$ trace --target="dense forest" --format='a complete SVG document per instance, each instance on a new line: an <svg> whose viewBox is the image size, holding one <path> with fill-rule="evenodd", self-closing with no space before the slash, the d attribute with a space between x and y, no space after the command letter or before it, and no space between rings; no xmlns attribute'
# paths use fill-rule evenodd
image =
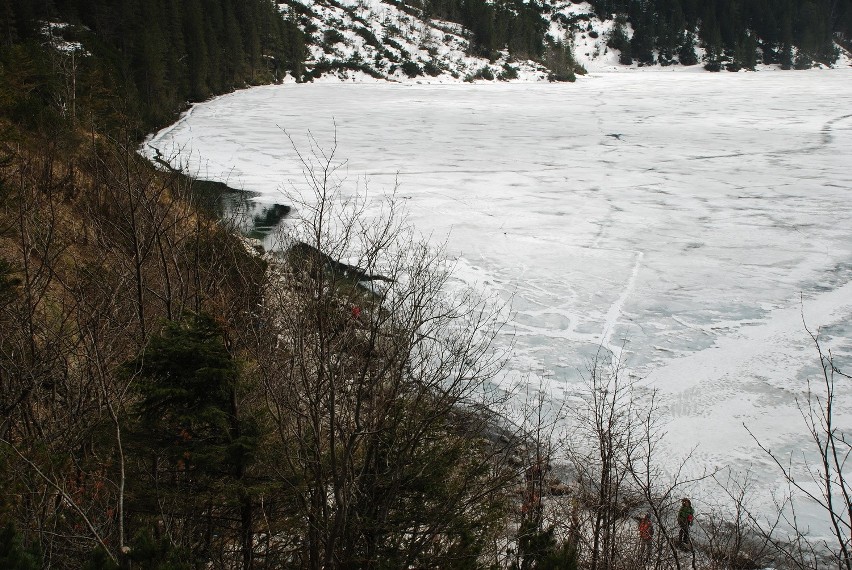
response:
<svg viewBox="0 0 852 570"><path fill-rule="evenodd" d="M600 18L616 17L619 24L610 40L611 46L621 50L622 63L631 63L635 60L643 64L660 63L664 65L676 62L689 65L698 63L694 48L699 45L705 48L707 69L719 70L724 59L730 69L753 68L756 63L780 64L784 68L808 68L815 62L833 64L838 56L835 41L848 47L852 36L852 3L848 0L716 0L706 2L694 0L591 0ZM634 31L632 38L627 39L622 26L629 21Z"/></svg>
<svg viewBox="0 0 852 570"><path fill-rule="evenodd" d="M706 66L709 70L753 68L758 63L777 64L786 69L805 69L815 63L832 64L839 58L835 42L848 48L852 39L852 3L848 0L715 0L708 2L693 0L590 0L595 15L602 20L614 19L616 24L607 44L620 51L622 64L699 64L696 47L704 48ZM557 17L570 27L580 25L581 21L569 21L559 13L558 5L546 2L527 2L468 0L417 0L412 4L420 7L426 17L436 17L460 23L472 31L476 44L485 53L505 49L517 57L540 59L549 44L563 39L547 37L549 21ZM633 33L627 34L628 24Z"/></svg>
<svg viewBox="0 0 852 570"><path fill-rule="evenodd" d="M158 0L43 0L4 0L0 10L0 28L4 42L4 67L22 80L43 81L36 89L44 97L61 98L64 111L77 119L80 113L114 111L109 118L114 123L129 120L141 121L139 127L147 130L166 124L191 101L196 101L240 87L272 82L287 73L300 74L305 56L303 35L294 21L280 18L276 5L263 0L192 0L181 2ZM59 43L56 50L35 49L51 39Z"/></svg>
<svg viewBox="0 0 852 570"><path fill-rule="evenodd" d="M652 554L655 568L745 568L747 562L776 556L776 567L814 568L827 559L848 570L852 562L842 537L838 549L787 550L744 518L707 526L707 547L676 549L674 519L685 480L667 478L653 458L652 410L645 410L605 357L592 368L570 451L555 449L540 399L527 400L513 425L500 419L506 396L490 383L508 355L495 353L491 342L500 330L503 308L473 291L444 296L449 275L441 253L416 240L389 203L387 217L367 222L335 196L333 152L317 149L303 164L317 201L302 205L303 223L289 238L300 245L277 257L261 254L206 208L195 181L178 173L158 171L135 151L144 134L175 119L189 103L246 86L305 76L307 35L297 9L282 16L268 0L1 0L0 5L0 489L0 567L5 569L364 568L556 568L635 569L649 567L638 550L631 514L651 508L657 531ZM698 43L718 33L719 54L732 50L753 33L781 59L790 45L819 59L830 39L848 39L849 4L767 2L761 18L727 19L734 3L680 5L681 17L649 2L597 6L637 30L627 44L638 59L643 32L654 49L691 28ZM560 41L546 38L548 9L536 2L423 2L416 10L465 24L482 53L500 49L548 61ZM555 472L556 459L568 464L574 480L568 486Z"/></svg>
<svg viewBox="0 0 852 570"><path fill-rule="evenodd" d="M493 2L482 0L424 0L412 3L421 8L425 17L438 18L459 23L472 32L475 44L479 52L487 55L494 51L506 49L516 57L523 59L540 59L545 52L548 22L544 15L546 11L546 5L542 3L513 0L504 0Z"/></svg>

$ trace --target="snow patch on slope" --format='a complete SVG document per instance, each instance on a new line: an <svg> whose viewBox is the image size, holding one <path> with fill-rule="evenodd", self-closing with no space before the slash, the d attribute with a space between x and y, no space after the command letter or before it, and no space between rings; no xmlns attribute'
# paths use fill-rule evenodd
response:
<svg viewBox="0 0 852 570"><path fill-rule="evenodd" d="M495 61L471 55L471 33L458 24L436 19L421 19L417 10L400 3L371 0L323 0L294 7L282 5L284 14L294 11L298 14L309 43L310 57L308 64L314 75L322 74L322 81L367 82L388 80L397 82L448 83L506 80L529 81L545 81L549 71L542 65L530 60L515 60L503 51Z"/></svg>

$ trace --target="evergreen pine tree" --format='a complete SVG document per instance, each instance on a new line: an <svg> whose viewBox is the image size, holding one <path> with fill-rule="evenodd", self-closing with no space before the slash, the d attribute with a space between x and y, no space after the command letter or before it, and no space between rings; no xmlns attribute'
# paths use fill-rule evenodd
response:
<svg viewBox="0 0 852 570"><path fill-rule="evenodd" d="M145 352L127 367L140 378L136 386L139 399L136 409L139 418L133 430L131 449L142 459L147 455L156 493L139 489L134 493L139 509L144 512L152 507L142 506L154 501L161 505L158 509L178 521L192 520L196 509L208 502L218 504L221 517L240 520L240 540L245 563L252 557L253 515L252 489L245 479L259 441L259 419L242 417L239 410L239 370L226 345L223 331L211 317L204 315L188 316L184 322L169 322L161 333L152 337ZM183 546L197 548L197 537L189 537ZM205 555L202 547L194 553L202 560Z"/></svg>
<svg viewBox="0 0 852 570"><path fill-rule="evenodd" d="M705 53L705 63L704 68L709 71L720 71L722 64L722 57L724 54L721 37L718 27L712 27L706 34L704 39Z"/></svg>
<svg viewBox="0 0 852 570"><path fill-rule="evenodd" d="M793 64L793 68L797 70L803 70L810 69L813 65L813 61L807 52L802 49L799 49L796 54L795 59Z"/></svg>
<svg viewBox="0 0 852 570"><path fill-rule="evenodd" d="M224 23L225 29L224 60L225 75L230 85L236 85L240 80L243 75L243 69L245 58L243 47L243 40L233 8L231 4L227 3L225 7L225 19Z"/></svg>
<svg viewBox="0 0 852 570"><path fill-rule="evenodd" d="M551 81L566 82L572 82L576 80L574 69L575 64L571 50L569 45L558 40L556 43L548 45L545 63L551 72L548 78Z"/></svg>
<svg viewBox="0 0 852 570"><path fill-rule="evenodd" d="M745 24L738 0L719 0L716 5L715 18L715 26L718 32L721 43L722 49L734 50L745 26Z"/></svg>
<svg viewBox="0 0 852 570"><path fill-rule="evenodd" d="M147 118L155 122L166 119L171 115L169 106L162 104L168 101L166 54L169 48L166 42L164 33L161 26L163 15L156 7L156 3L142 2L140 8L134 31L135 36L132 66L134 70L135 81L138 86L143 103L148 112Z"/></svg>
<svg viewBox="0 0 852 570"><path fill-rule="evenodd" d="M168 2L163 11L165 15L164 29L169 47L165 54L166 79L167 89L163 106L168 113L173 114L181 110L181 106L188 96L189 90L187 54L183 29L183 16L181 6L176 3Z"/></svg>
<svg viewBox="0 0 852 570"><path fill-rule="evenodd" d="M185 15L182 19L184 26L185 48L187 52L187 68L189 79L189 97L193 100L197 101L205 99L210 93L208 83L208 52L203 13L200 0L187 0L181 4Z"/></svg>
<svg viewBox="0 0 852 570"><path fill-rule="evenodd" d="M630 66L633 62L630 43L625 30L626 20L623 16L618 16L616 19L607 41L607 46L620 51L619 59L619 63Z"/></svg>
<svg viewBox="0 0 852 570"><path fill-rule="evenodd" d="M698 64L698 58L695 49L696 37L691 31L687 31L683 35L680 47L678 53L678 60L681 65L690 66Z"/></svg>
<svg viewBox="0 0 852 570"><path fill-rule="evenodd" d="M756 35L752 32L746 32L740 43L740 63L745 69L754 70L757 63L757 42Z"/></svg>
<svg viewBox="0 0 852 570"><path fill-rule="evenodd" d="M752 19L754 23L755 35L756 42L760 45L762 53L762 62L766 64L775 64L780 62L779 46L780 32L776 11L771 9L766 2L758 4L759 8L756 8Z"/></svg>
<svg viewBox="0 0 852 570"><path fill-rule="evenodd" d="M838 17L838 23L837 28L839 32L839 40L847 50L852 49L852 0L847 0Z"/></svg>
<svg viewBox="0 0 852 570"><path fill-rule="evenodd" d="M659 53L659 60L662 65L667 65L672 63L682 44L682 36L686 25L679 0L662 0L658 8L657 18L659 23L657 30L657 46Z"/></svg>
<svg viewBox="0 0 852 570"><path fill-rule="evenodd" d="M793 65L793 49L792 44L788 43L783 44L779 58L780 64L782 69L787 70L792 69Z"/></svg>
<svg viewBox="0 0 852 570"><path fill-rule="evenodd" d="M650 8L650 4L646 4L646 8L639 12L639 16L633 20L634 34L630 41L631 55L638 60L640 64L651 64L655 63L654 51L656 38L656 32L654 20L654 15Z"/></svg>
<svg viewBox="0 0 852 570"><path fill-rule="evenodd" d="M699 13L699 9L702 4L700 0L680 0L680 5L682 13L684 17L685 25L687 29L693 30L698 26Z"/></svg>
<svg viewBox="0 0 852 570"><path fill-rule="evenodd" d="M189 316L187 322L169 322L162 333L152 338L146 351L134 364L141 378L137 386L141 400L138 405L141 434L183 469L198 470L200 475L214 475L233 472L237 468L229 462L244 462L251 445L239 439L238 418L234 415L233 402L238 380L238 370L236 364L226 348L222 331L210 316Z"/></svg>
<svg viewBox="0 0 852 570"><path fill-rule="evenodd" d="M8 47L14 44L17 39L17 30L14 12L12 8L12 0L0 0L0 47Z"/></svg>
<svg viewBox="0 0 852 570"><path fill-rule="evenodd" d="M576 570L578 566L578 553L575 545L564 542L560 544L557 540L554 527L542 528L541 522L531 518L522 521L518 533L518 563L511 565L512 570Z"/></svg>
<svg viewBox="0 0 852 570"><path fill-rule="evenodd" d="M788 70L792 68L793 64L793 47L792 4L789 0L785 0L782 4L781 17L781 22L780 39L781 45L780 62L782 69Z"/></svg>
<svg viewBox="0 0 852 570"><path fill-rule="evenodd" d="M220 93L234 86L225 82L223 76L223 63L224 55L222 47L224 42L222 6L223 2L212 2L203 6L203 24L206 52L202 52L207 64L207 85L210 93Z"/></svg>
<svg viewBox="0 0 852 570"><path fill-rule="evenodd" d="M307 52L304 35L298 25L296 18L295 13L291 12L285 22L285 26L284 31L286 35L284 49L285 66L299 82L302 80L304 75L304 67L303 63Z"/></svg>
<svg viewBox="0 0 852 570"><path fill-rule="evenodd" d="M41 555L38 548L34 546L26 547L23 544L20 536L12 523L7 523L5 527L0 530L0 568L7 570L37 570L42 567L41 560Z"/></svg>

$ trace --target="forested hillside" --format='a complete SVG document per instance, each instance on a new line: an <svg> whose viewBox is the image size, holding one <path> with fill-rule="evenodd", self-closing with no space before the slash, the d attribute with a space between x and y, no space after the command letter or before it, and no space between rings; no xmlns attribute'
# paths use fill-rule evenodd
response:
<svg viewBox="0 0 852 570"><path fill-rule="evenodd" d="M852 33L852 3L848 0L716 0L709 1L689 0L590 0L599 18L617 18L621 23L610 39L610 45L620 50L622 63L637 61L644 64L696 63L695 47L702 46L709 69L719 70L724 59L730 69L753 68L756 63L778 64L785 68L808 68L815 62L830 64L838 59L837 43L848 48ZM625 37L623 25L628 22L634 31L631 38Z"/></svg>
<svg viewBox="0 0 852 570"><path fill-rule="evenodd" d="M276 5L264 0L191 0L179 2L160 0L44 0L5 0L0 9L0 28L4 44L4 73L14 81L37 83L32 91L22 84L18 94L30 91L30 95L50 98L74 119L84 119L83 113L107 114L112 121L141 120L145 130L164 125L186 106L188 101L197 101L235 88L277 81L286 73L300 75L305 54L303 35L293 21L281 18Z"/></svg>
<svg viewBox="0 0 852 570"><path fill-rule="evenodd" d="M0 28L5 47L53 43L54 50L37 50L22 56L20 48L5 52L5 66L40 73L50 67L55 94L75 117L80 98L97 98L103 107L105 95L121 86L122 100L110 103L118 116L140 118L146 129L164 124L188 103L240 87L291 78L301 81L341 72L348 77L355 71L377 78L404 79L420 77L457 80L570 79L582 69L574 52L595 44L586 59L600 58L605 50L614 50L621 65L703 64L710 70L753 68L760 63L804 70L816 63L832 65L852 38L852 0L713 0L594 0L590 2L522 2L514 0L415 0L411 2L353 2L289 0L281 3L195 0L184 2L146 1L4 0L0 14Z"/></svg>
<svg viewBox="0 0 852 570"><path fill-rule="evenodd" d="M305 4L294 0L281 6L303 29L310 54L307 78L314 79L325 74L347 79L388 78L392 80L409 80L420 77L437 82L456 80L569 80L586 70L629 66L702 64L708 71L755 69L762 64L784 69L806 69L818 64L824 66L847 63L850 33L850 5L848 0L768 1L623 0L532 2L469 0L416 0L409 2L343 1L327 0Z"/></svg>

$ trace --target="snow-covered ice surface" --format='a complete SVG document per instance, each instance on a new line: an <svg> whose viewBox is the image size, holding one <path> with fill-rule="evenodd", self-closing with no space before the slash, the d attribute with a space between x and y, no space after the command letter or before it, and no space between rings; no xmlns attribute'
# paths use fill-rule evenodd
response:
<svg viewBox="0 0 852 570"><path fill-rule="evenodd" d="M338 156L348 158L349 184L366 179L372 194L391 190L397 178L414 226L439 241L448 235L449 251L459 257L459 277L513 298L514 321L503 340L515 350L506 381L520 377L545 385L557 399L576 394L589 358L600 344L622 354L629 373L661 391L669 422L667 441L673 461L694 446L699 466L750 468L762 489L777 488L776 473L746 432L743 423L772 450L783 454L807 448L796 400L805 394L807 378L818 379L818 361L802 320L813 330L821 328L825 344L848 371L852 360L852 69L801 72L709 73L646 72L591 75L571 84L419 85L290 85L253 88L197 105L189 115L148 142L167 154L177 149L198 175L262 193L262 201L281 201L280 188L301 183L301 170L282 128L305 150L307 130L327 147L337 126ZM838 424L852 428L852 392L846 382L839 388Z"/></svg>

